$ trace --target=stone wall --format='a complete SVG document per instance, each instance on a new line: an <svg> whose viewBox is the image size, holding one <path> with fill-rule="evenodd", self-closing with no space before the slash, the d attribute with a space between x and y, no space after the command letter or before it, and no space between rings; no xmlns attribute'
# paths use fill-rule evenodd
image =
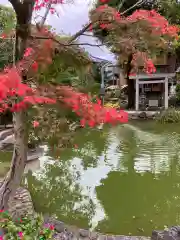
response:
<svg viewBox="0 0 180 240"><path fill-rule="evenodd" d="M33 203L29 192L27 189L20 187L19 187L16 192L14 196L10 198L8 206L9 206L8 211L12 217L20 217L24 215L32 215L35 213ZM2 178L0 181L0 184L2 184Z"/></svg>
<svg viewBox="0 0 180 240"><path fill-rule="evenodd" d="M76 240L150 240L150 237L138 236L132 236L116 235L112 235L104 234L96 232L89 231L88 229L80 229L76 227L67 225L62 222L59 221L51 218L45 217L45 222L48 223L53 224L57 233L54 237L54 239L60 240L71 240L69 239Z"/></svg>

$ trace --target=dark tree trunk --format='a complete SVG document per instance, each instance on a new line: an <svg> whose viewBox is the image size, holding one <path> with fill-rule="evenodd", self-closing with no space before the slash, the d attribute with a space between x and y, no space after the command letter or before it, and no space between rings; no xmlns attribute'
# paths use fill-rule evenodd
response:
<svg viewBox="0 0 180 240"><path fill-rule="evenodd" d="M9 207L8 206L7 204L10 196L15 193L16 188L20 185L21 179L24 172L25 164L25 162L27 158L27 142L25 124L25 113L23 112L13 113L14 134L15 136L15 142L12 160L11 164L10 169L4 180L0 189L0 209L5 210Z"/></svg>
<svg viewBox="0 0 180 240"><path fill-rule="evenodd" d="M134 81L130 79L129 80L129 75L131 71L132 68L131 63L132 59L132 55L131 54L128 58L128 61L126 67L127 78L128 92L128 108L134 108L135 104L135 96Z"/></svg>
<svg viewBox="0 0 180 240"><path fill-rule="evenodd" d="M135 104L135 96L134 81L130 79L129 78L128 76L127 78L128 92L128 108L130 109L134 108Z"/></svg>
<svg viewBox="0 0 180 240"><path fill-rule="evenodd" d="M8 210L8 202L10 197L14 194L16 190L19 186L24 172L25 164L27 157L27 148L26 115L24 111L13 114L14 133L15 141L13 155L11 164L10 169L5 178L0 188L0 209L4 210ZM22 3L17 0L9 0L13 6L16 13L17 18L16 37L16 46L15 59L18 60L22 59L30 32L32 13L34 4L34 0L24 0Z"/></svg>

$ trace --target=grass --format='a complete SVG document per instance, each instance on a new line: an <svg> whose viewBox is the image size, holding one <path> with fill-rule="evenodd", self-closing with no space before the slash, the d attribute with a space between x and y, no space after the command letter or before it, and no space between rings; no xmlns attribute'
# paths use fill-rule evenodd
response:
<svg viewBox="0 0 180 240"><path fill-rule="evenodd" d="M10 162L12 156L12 152L10 152L0 151L0 178L4 177L4 176L7 172L9 170Z"/></svg>

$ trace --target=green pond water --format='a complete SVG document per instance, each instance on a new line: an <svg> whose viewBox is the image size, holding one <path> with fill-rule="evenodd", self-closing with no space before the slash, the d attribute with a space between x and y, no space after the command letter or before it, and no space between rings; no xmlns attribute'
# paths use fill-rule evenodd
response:
<svg viewBox="0 0 180 240"><path fill-rule="evenodd" d="M83 129L76 134L75 141L77 147L64 150L59 157L54 160L53 153L47 152L47 156L40 158L40 169L28 172L26 176L26 180L34 202L37 211L57 216L60 221L83 228L90 228L101 232L113 234L134 235L151 235L152 230L157 229L163 229L167 226L180 225L180 125L158 125L154 122L145 122L135 122L104 129L103 131Z"/></svg>

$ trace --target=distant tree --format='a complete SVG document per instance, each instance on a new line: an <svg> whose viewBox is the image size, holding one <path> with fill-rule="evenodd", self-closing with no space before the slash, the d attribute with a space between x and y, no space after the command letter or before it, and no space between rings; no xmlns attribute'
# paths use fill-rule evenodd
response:
<svg viewBox="0 0 180 240"><path fill-rule="evenodd" d="M128 102L129 108L134 106L135 93L134 86L134 82L129 79L129 75L132 71L132 69L136 64L136 70L140 64L147 61L142 60L142 56L148 55L147 59L159 54L162 50L165 51L169 50L169 41L164 34L153 34L153 28L156 26L150 23L152 18L156 21L162 21L167 24L167 20L151 9L155 7L156 2L152 1L147 1L143 4L136 0L124 1L123 0L119 2L115 0L111 1L107 1L106 8L102 3L103 1L99 0L96 5L96 10L92 11L90 15L92 22L99 21L102 23L100 24L93 24L93 34L103 43L114 53L116 54L120 62L120 65L124 68L128 86ZM141 61L135 60L134 57L136 54L141 55ZM151 61L149 63L153 65ZM158 27L158 23L156 22L156 23Z"/></svg>
<svg viewBox="0 0 180 240"><path fill-rule="evenodd" d="M14 35L13 32L15 28L16 22L16 18L15 13L12 8L1 5L0 6L0 69L3 69L5 65L6 65L13 62L13 48L15 41Z"/></svg>

